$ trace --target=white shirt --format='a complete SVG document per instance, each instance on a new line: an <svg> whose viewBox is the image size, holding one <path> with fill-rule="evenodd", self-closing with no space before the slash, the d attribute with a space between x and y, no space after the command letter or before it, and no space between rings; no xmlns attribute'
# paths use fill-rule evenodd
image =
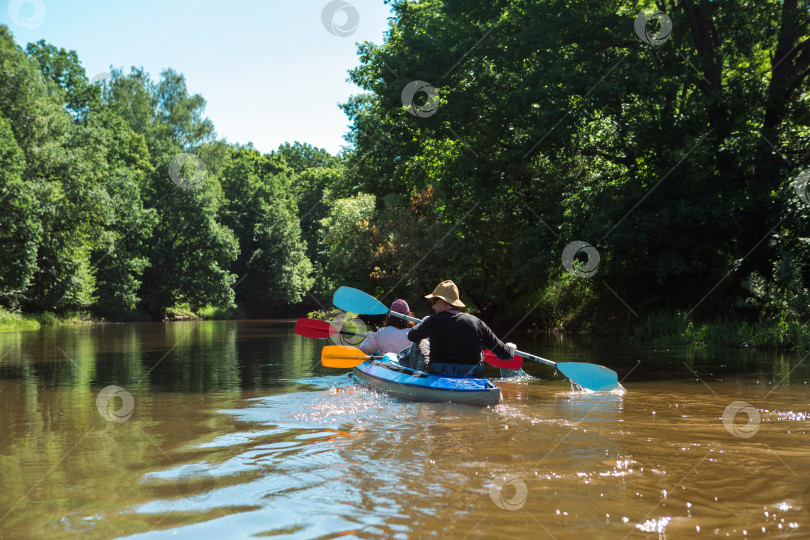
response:
<svg viewBox="0 0 810 540"><path fill-rule="evenodd" d="M362 342L359 347L365 354L372 354L380 350L382 354L390 352L397 353L412 344L407 338L407 334L410 328L401 329L391 326L387 326L382 328Z"/></svg>

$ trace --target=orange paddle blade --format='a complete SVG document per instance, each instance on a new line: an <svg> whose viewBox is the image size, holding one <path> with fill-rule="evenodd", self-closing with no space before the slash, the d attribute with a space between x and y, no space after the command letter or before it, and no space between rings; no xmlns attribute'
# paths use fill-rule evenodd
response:
<svg viewBox="0 0 810 540"><path fill-rule="evenodd" d="M355 347L336 345L325 346L322 351L321 358L322 364L327 367L340 368L352 368L362 363L371 357Z"/></svg>

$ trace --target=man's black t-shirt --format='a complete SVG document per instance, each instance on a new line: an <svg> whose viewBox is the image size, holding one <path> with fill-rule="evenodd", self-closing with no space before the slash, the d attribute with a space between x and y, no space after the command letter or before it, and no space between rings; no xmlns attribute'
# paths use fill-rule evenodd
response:
<svg viewBox="0 0 810 540"><path fill-rule="evenodd" d="M426 318L420 323L409 331L407 336L410 341L418 343L423 339L430 338L430 364L439 363L478 364L482 359L482 348L488 348L500 358L506 360L514 357L514 351L499 340L485 323L473 315L451 311L443 311Z"/></svg>

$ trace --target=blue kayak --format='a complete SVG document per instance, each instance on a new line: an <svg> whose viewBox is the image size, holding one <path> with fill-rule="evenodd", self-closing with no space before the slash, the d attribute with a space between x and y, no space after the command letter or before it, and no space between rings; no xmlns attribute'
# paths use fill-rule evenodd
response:
<svg viewBox="0 0 810 540"><path fill-rule="evenodd" d="M373 388L401 398L417 401L440 402L449 402L484 406L495 405L502 402L501 390L488 379L429 374L405 367L397 363L389 362L378 357L366 361L353 368L353 374L363 383Z"/></svg>

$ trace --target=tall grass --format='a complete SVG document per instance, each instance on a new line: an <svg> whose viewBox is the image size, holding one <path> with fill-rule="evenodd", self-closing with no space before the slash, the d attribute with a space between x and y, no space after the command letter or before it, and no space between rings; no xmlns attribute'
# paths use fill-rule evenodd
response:
<svg viewBox="0 0 810 540"><path fill-rule="evenodd" d="M695 346L717 345L803 351L810 349L810 327L797 321L786 320L749 322L745 321L724 321L694 322L682 312L661 312L648 316L634 331L634 339L640 342L660 346L686 345Z"/></svg>
<svg viewBox="0 0 810 540"><path fill-rule="evenodd" d="M13 312L0 308L0 332L25 331L37 331L41 326L40 321L35 318L29 316L25 316L17 312Z"/></svg>
<svg viewBox="0 0 810 540"><path fill-rule="evenodd" d="M167 309L166 312L169 319L194 319L217 320L228 320L245 318L245 313L241 308L237 307L225 308L210 306L201 307L194 310L186 303L176 305Z"/></svg>
<svg viewBox="0 0 810 540"><path fill-rule="evenodd" d="M207 306L196 311L197 316L203 319L210 320L223 320L240 319L245 318L245 313L240 307L223 308L211 306Z"/></svg>
<svg viewBox="0 0 810 540"><path fill-rule="evenodd" d="M98 322L88 312L80 311L72 311L57 315L51 312L46 312L35 314L25 314L0 308L0 332L25 331L36 331L44 327L67 324L84 324Z"/></svg>
<svg viewBox="0 0 810 540"><path fill-rule="evenodd" d="M68 324L82 324L104 322L105 318L98 318L85 311L73 311L60 314L49 312L34 314L25 314L0 308L0 332L31 331L36 331L44 327ZM245 318L244 312L239 308L219 308L211 306L192 311L186 303L167 309L167 315L173 319L192 319L225 320ZM110 315L111 320L130 322L151 320L145 312L136 310L124 313Z"/></svg>

